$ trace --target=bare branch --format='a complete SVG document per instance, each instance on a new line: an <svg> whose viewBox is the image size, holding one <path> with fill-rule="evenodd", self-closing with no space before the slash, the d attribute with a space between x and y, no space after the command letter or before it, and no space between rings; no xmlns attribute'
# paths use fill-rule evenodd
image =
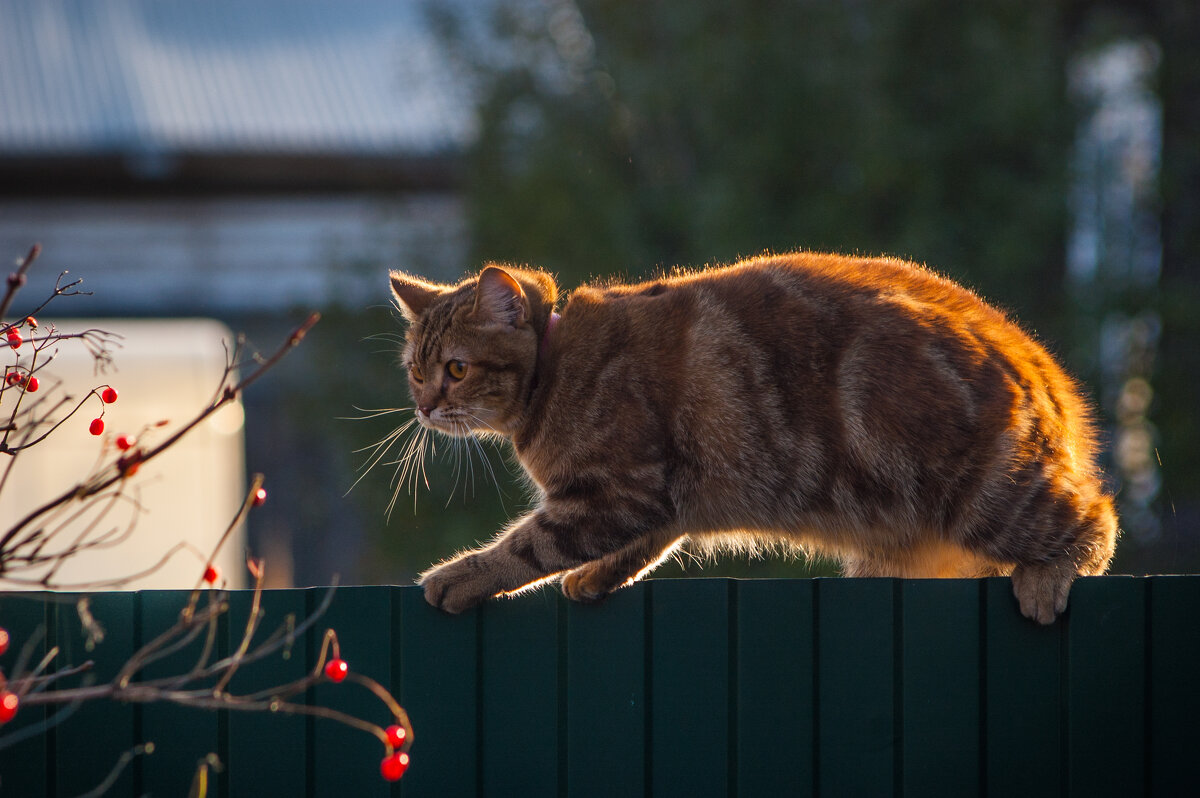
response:
<svg viewBox="0 0 1200 798"><path fill-rule="evenodd" d="M224 388L218 397L189 422L158 444L146 450L136 449L136 459L122 458L108 467L102 469L91 478L67 490L29 512L0 537L0 578L5 577L9 552L14 538L37 519L57 508L73 501L80 501L103 491L125 478L131 465L138 465L150 461L169 448L224 405L237 399L243 391L279 362L283 357L302 341L307 332L320 320L320 314L314 312L292 332L288 339L276 352L240 381ZM83 402L98 392L94 389L72 412L76 412Z"/></svg>
<svg viewBox="0 0 1200 798"><path fill-rule="evenodd" d="M34 244L19 265L17 271L9 275L7 279L7 287L3 298L0 302L0 321L6 316L16 295L27 280L26 274L39 255L41 250L40 244Z"/></svg>

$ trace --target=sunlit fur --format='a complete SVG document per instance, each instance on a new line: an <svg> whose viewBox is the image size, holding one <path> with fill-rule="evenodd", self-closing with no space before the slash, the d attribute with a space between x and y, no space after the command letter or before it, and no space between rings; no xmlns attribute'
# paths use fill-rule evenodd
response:
<svg viewBox="0 0 1200 798"><path fill-rule="evenodd" d="M707 549L729 546L755 551L767 545L814 552L837 559L848 575L920 577L1011 575L1023 614L1047 624L1063 610L1075 575L1103 573L1111 557L1118 529L1111 498L1102 491L1090 411L1074 385L1043 347L971 292L922 267L898 260L801 253L763 257L632 285L589 285L573 291L556 324L557 286L540 270L491 266L455 285L438 285L394 271L390 277L397 304L409 323L402 355L421 428L452 436L487 434L509 440L537 495L537 506L480 549L461 553L422 575L427 600L451 612L562 574L562 589L571 599L596 600L645 573L687 539Z"/></svg>

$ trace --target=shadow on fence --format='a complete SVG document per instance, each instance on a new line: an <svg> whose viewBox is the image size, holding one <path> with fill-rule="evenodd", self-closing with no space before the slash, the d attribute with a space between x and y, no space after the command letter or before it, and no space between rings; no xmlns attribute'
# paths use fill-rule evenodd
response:
<svg viewBox="0 0 1200 798"><path fill-rule="evenodd" d="M54 728L0 752L0 795L28 797L82 794L100 782L121 753L141 741L154 740L157 752L134 761L108 795L185 796L198 760L214 751L225 765L209 795L350 796L578 796L1185 795L1200 785L1200 576L1087 578L1076 582L1067 615L1052 627L1038 627L1019 616L1008 580L652 580L619 592L599 606L575 606L548 589L450 618L428 607L414 587L341 587L321 627L337 628L343 656L353 669L390 686L409 712L415 729L411 769L395 787L379 779L380 745L368 735L319 719L101 703L87 704ZM41 626L66 663L94 659L99 679L113 674L138 645L175 620L187 591L98 594L92 610L109 635L95 651L85 652L73 606L56 594L0 594L0 622L19 641ZM303 674L317 652L308 648L240 672L231 689L241 693ZM318 605L323 589L266 591L267 629L291 612L303 617ZM379 712L378 703L340 684L318 687L320 703L361 713ZM249 604L250 592L235 592L220 646L236 644ZM32 706L6 733L56 712ZM187 666L188 650L154 666L163 673Z"/></svg>

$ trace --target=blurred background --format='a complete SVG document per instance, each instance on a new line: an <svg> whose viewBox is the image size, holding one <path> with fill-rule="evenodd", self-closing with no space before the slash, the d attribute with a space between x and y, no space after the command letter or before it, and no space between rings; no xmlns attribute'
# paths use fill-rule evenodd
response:
<svg viewBox="0 0 1200 798"><path fill-rule="evenodd" d="M271 500L251 516L248 546L268 560L269 584L406 583L428 564L489 535L529 504L505 452L486 446L474 455L470 480L451 447L440 447L414 497L404 485L389 516L398 474L390 455L364 475L369 448L410 416L371 412L408 406L385 272L396 267L448 282L492 259L537 264L557 274L564 289L607 274L637 278L674 265L697 265L798 248L909 257L962 281L1022 321L1083 380L1103 416L1108 474L1119 497L1124 534L1113 570L1124 573L1178 573L1200 569L1200 11L1192 0L985 0L599 1L243 0L0 0L0 256L16 260L38 241L44 251L23 299L38 300L65 268L95 294L55 303L54 315L216 319L268 352L313 308L325 315L304 344L244 396L246 470L265 472ZM831 572L826 564L734 559L667 565L660 574L797 575ZM169 526L171 509L150 507L141 524Z"/></svg>

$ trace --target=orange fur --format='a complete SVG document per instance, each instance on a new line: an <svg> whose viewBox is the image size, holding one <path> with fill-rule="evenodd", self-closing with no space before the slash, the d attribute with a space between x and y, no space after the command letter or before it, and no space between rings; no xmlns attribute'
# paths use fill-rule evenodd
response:
<svg viewBox="0 0 1200 798"><path fill-rule="evenodd" d="M1074 383L1038 343L972 292L922 267L894 259L800 253L756 259L633 285L590 285L574 290L551 334L542 341L557 300L557 287L543 271L492 266L454 286L434 285L394 271L392 289L410 322L404 356L421 423L447 434L496 434L510 440L541 501L489 544L440 564L420 578L429 602L452 612L561 573L569 597L594 601L648 571L682 540L749 547L772 541L837 557L848 574L917 577L1010 574L1024 614L1046 624L1062 611L1075 575L1103 573L1112 555L1118 528L1111 500L1102 490L1091 414Z"/></svg>

